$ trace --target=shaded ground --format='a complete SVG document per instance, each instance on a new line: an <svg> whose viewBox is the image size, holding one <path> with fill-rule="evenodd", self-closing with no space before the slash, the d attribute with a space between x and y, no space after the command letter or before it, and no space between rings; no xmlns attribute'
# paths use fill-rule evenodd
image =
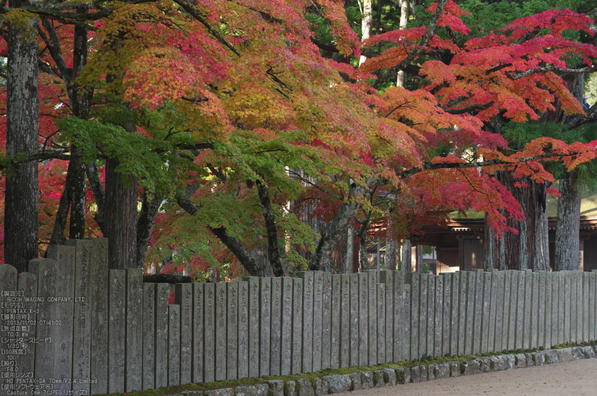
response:
<svg viewBox="0 0 597 396"><path fill-rule="evenodd" d="M540 395L544 396L591 395L597 395L597 359L587 359L568 363L549 364L544 366L487 373L470 376L435 380L420 383L350 392L335 396L400 396L431 395L436 396L509 395Z"/></svg>

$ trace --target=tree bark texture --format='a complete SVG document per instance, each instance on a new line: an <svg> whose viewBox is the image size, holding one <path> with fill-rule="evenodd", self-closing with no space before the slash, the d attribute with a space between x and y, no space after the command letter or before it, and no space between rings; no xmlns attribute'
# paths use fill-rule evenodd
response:
<svg viewBox="0 0 597 396"><path fill-rule="evenodd" d="M567 173L560 181L559 191L562 196L558 200L558 212L556 230L554 260L554 269L559 271L564 270L580 270L580 213L581 195L579 191L578 178L578 169ZM583 102L584 74L577 75L566 75L564 77L571 92L579 102ZM559 102L555 104L557 110L550 115L553 121L565 124L574 122L574 116L569 116L563 113Z"/></svg>
<svg viewBox="0 0 597 396"><path fill-rule="evenodd" d="M350 274L353 273L353 267L354 245L354 230L350 225L347 230L345 260L344 269L346 274Z"/></svg>
<svg viewBox="0 0 597 396"><path fill-rule="evenodd" d="M554 267L555 271L574 270L579 270L579 254L580 245L579 241L580 219L580 212L581 194L577 191L576 184L578 174L577 171L572 171L560 180L559 191L561 196L558 200L558 209L556 231L554 262Z"/></svg>
<svg viewBox="0 0 597 396"><path fill-rule="evenodd" d="M321 232L321 237L319 241L314 255L309 264L309 270L318 270L329 267L331 261L331 257L336 244L348 227L350 222L354 217L360 205L360 200L368 190L363 186L354 185L350 188L349 197L343 203L332 221L327 226L323 226Z"/></svg>
<svg viewBox="0 0 597 396"><path fill-rule="evenodd" d="M137 234L136 230L137 222L137 179L132 176L122 174L116 171L119 161L115 159L107 159L106 164L105 221L107 236L110 240L108 252L108 265L110 269L116 269L135 268L138 263L136 258L137 248Z"/></svg>
<svg viewBox="0 0 597 396"><path fill-rule="evenodd" d="M506 245L503 238L499 239L497 236L495 231L491 230L488 224L486 222L485 227L484 247L485 255L484 269L491 269L506 270L507 268L505 258L505 251Z"/></svg>
<svg viewBox="0 0 597 396"><path fill-rule="evenodd" d="M388 212L386 232L385 256L384 259L385 269L390 270L396 270L397 252L397 244L396 240L392 237L394 230L393 223L391 215L392 209L391 204Z"/></svg>
<svg viewBox="0 0 597 396"><path fill-rule="evenodd" d="M531 268L535 271L550 271L549 242L548 213L547 195L545 191L550 185L542 184L536 184L535 182L531 182L535 196L533 201L538 204L533 207L535 208L534 219L534 225L535 237L533 240L529 240L529 243L534 243L534 255L531 261Z"/></svg>
<svg viewBox="0 0 597 396"><path fill-rule="evenodd" d="M397 242L393 239L386 239L386 243L385 258L384 262L385 264L385 269L390 270L396 270L397 250Z"/></svg>
<svg viewBox="0 0 597 396"><path fill-rule="evenodd" d="M274 276L280 277L281 276L285 276L281 254L281 249L279 243L274 213L271 204L267 187L262 182L258 181L256 182L259 197L261 204L267 235L268 257Z"/></svg>
<svg viewBox="0 0 597 396"><path fill-rule="evenodd" d="M27 26L16 27L11 25L8 29L8 46L7 93L7 156L26 155L38 153L39 116L38 85L38 39L35 27L37 21L32 19L27 22ZM14 265L19 272L28 271L28 261L38 257L38 206L39 198L38 175L38 165L37 160L11 165L6 181L5 200L5 244L4 248L5 262ZM16 8L26 3L12 0L11 6Z"/></svg>
<svg viewBox="0 0 597 396"><path fill-rule="evenodd" d="M409 238L403 241L402 250L402 263L401 270L407 273L412 271L412 244Z"/></svg>
<svg viewBox="0 0 597 396"><path fill-rule="evenodd" d="M367 232L369 225L369 221L366 221L360 228L358 232L359 242L359 255L360 265L361 271L365 271L369 269L369 264L367 248Z"/></svg>
<svg viewBox="0 0 597 396"><path fill-rule="evenodd" d="M81 91L76 83L76 79L86 65L87 61L88 45L87 47L88 35L87 29L81 26L75 26L74 35L73 69L64 75L68 76L65 80L72 109L75 116L81 119L88 119L93 91L89 89L85 91ZM69 239L77 239L84 238L86 209L86 166L75 156L69 163L68 173L72 175L72 182L70 187L71 211L70 220ZM70 150L74 155L78 154L76 146L72 145ZM80 9L76 13L85 13L87 10Z"/></svg>
<svg viewBox="0 0 597 396"><path fill-rule="evenodd" d="M158 197L153 194L149 194L146 190L144 190L141 210L137 222L136 231L137 229L136 254L136 268L142 268L144 263L152 233L154 221L158 213L161 201Z"/></svg>
<svg viewBox="0 0 597 396"><path fill-rule="evenodd" d="M85 224L86 187L85 168L77 158L73 156L69 163L63 192L59 204L50 241L50 245L61 244L65 242L64 233L69 211L70 208L71 214L69 232L69 239L80 239L84 238ZM75 149L74 144L70 149Z"/></svg>
<svg viewBox="0 0 597 396"><path fill-rule="evenodd" d="M67 177L70 176L71 180L68 187L71 204L71 213L69 227L69 239L80 239L84 238L85 228L86 200L86 182L85 165L81 163L80 158L74 157L69 162L68 172ZM71 150L76 153L76 147L71 144Z"/></svg>
<svg viewBox="0 0 597 396"><path fill-rule="evenodd" d="M88 33L86 28L81 26L74 26L73 68L68 67L62 54L61 44L57 34L51 22L46 18L42 18L42 24L48 33L49 39L48 49L67 88L67 92L73 115L81 119L88 119L90 106L93 92L92 88L82 92L76 83L76 79L87 63L88 44L87 46ZM79 239L84 237L86 208L86 167L77 157L77 148L72 144L71 149L72 158L69 163L65 186L55 221L50 244L62 243L66 220L70 208L69 239ZM87 13L85 9L79 9L76 13Z"/></svg>
<svg viewBox="0 0 597 396"><path fill-rule="evenodd" d="M515 180L511 172L501 172L495 177L506 186L521 205L525 218L521 221L507 219L507 225L519 231L517 235L511 232L502 233L502 240L498 239L493 231L486 224L485 237L485 261L484 268L505 270L509 269L520 270L531 269L535 271L549 270L549 260L547 210L547 198L545 193L546 185L536 183L527 178ZM527 184L523 187L514 187L516 181Z"/></svg>

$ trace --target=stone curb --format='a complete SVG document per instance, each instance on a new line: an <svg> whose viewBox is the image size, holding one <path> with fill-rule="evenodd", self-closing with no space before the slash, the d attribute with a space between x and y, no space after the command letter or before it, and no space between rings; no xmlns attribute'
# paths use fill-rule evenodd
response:
<svg viewBox="0 0 597 396"><path fill-rule="evenodd" d="M166 396L321 396L358 390L393 386L401 384L416 383L430 380L478 374L494 371L500 371L588 359L597 357L597 345L524 353L497 355L489 357L477 357L465 362L458 361L425 365L416 365L409 368L387 368L378 370L354 372L350 374L336 375L331 375L310 379L296 377L289 380L266 380L266 384L244 385L233 388L225 388L207 391L184 391L179 394L172 394Z"/></svg>

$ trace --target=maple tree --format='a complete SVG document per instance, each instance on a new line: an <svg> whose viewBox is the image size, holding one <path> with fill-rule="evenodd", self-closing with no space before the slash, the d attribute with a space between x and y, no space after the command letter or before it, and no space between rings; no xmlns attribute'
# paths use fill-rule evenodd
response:
<svg viewBox="0 0 597 396"><path fill-rule="evenodd" d="M594 144L567 144L551 138L537 139L515 153L503 152L508 144L502 136L482 129L498 114L517 121L533 119L558 99L566 112L582 114L577 101L562 88L564 82L553 70L570 72L564 60L573 54L589 66L597 53L594 47L563 39L564 30L587 30L588 18L568 11L551 11L511 24L504 31L461 44L439 34L445 31L466 35L462 9L449 0L429 9L433 16L427 26L378 34L363 42L363 51L380 46L380 54L367 52L368 59L359 68L321 56L320 47L329 47L315 38L309 20L314 15L327 23L334 38L333 48L347 60L360 57L361 45L350 27L341 1L325 0L310 8L298 1L232 2L173 1L107 4L68 2L56 7L33 4L26 9L41 16L42 70L60 79L46 101L55 117L41 133L42 139L59 129L60 157L70 159L68 176L86 169L95 203L80 181L65 189L60 198L72 202L85 195L88 222L90 205L97 205L98 213L107 212L100 176L103 161L116 161L107 173L103 188L129 192L129 203L120 207L129 216L122 224L101 216L96 217L104 235L112 236L104 227L134 227L134 231L120 237L135 251L126 265L140 265L151 240L149 259L179 260L163 270L190 268L196 276L212 268L238 275L238 266L223 266L222 261L240 263L249 274L278 276L307 264L310 269L330 268L332 253L339 239L359 216L364 225L376 216L386 216L390 204L395 239L423 224L443 222L450 211L473 208L487 212L488 221L497 233L510 229L505 218L522 219L520 205L492 173L507 168L540 184L553 178L544 168L543 161L561 160L569 170L595 157ZM416 89L392 87L380 92L367 83L379 69L414 69L421 76ZM317 207L310 215L319 219L316 231L299 220L306 201ZM87 47L71 59L64 54L75 52L77 40L92 30ZM267 259L259 261L253 253L266 243ZM118 187L114 181L118 174L124 175ZM64 233L55 226L52 237ZM86 110L77 114L75 102ZM78 171L69 169L76 158ZM154 218L158 220L150 240Z"/></svg>
<svg viewBox="0 0 597 396"><path fill-rule="evenodd" d="M486 239L491 241L486 247L486 266L498 268L530 268L536 270L549 270L549 259L547 204L544 192L550 183L538 184L526 180L524 187L516 187L513 179L505 174L505 183L523 207L526 219L520 222L510 221L519 231L518 235L510 234L500 240L491 237L491 233L486 229ZM570 143L577 141L587 142L593 140L585 126L593 122L595 109L588 108L584 102L582 89L584 73L570 74L560 74L566 82L565 88L587 109L587 116L569 115L562 110L557 99L554 103L555 110L540 113L540 120L522 124L509 122L502 117L495 117L494 121L515 150L517 143L531 141L523 136L551 136ZM577 191L580 186L590 181L585 178L572 189L565 188L569 183L565 180L579 172L583 165L571 172L555 172L556 178L561 179L559 189L562 196L557 200L559 217L557 222L554 269L578 269L579 219L580 214L578 207L580 196ZM581 1L565 4L554 2L522 2L507 4L500 2L485 5L471 0L463 5L475 15L466 17L467 22L473 20L478 35L483 28L498 26L495 22L504 20L509 23L517 17L527 16L551 8L561 8L570 7L577 12L590 15L595 6L592 2ZM578 32L567 31L563 34L566 38L585 43L596 44L595 38L582 31ZM574 65L577 59L570 57L565 60L569 66ZM560 131L556 136L551 132L555 129ZM551 172L559 168L550 166ZM543 125L536 128L533 124ZM536 130L545 132L536 134Z"/></svg>
<svg viewBox="0 0 597 396"><path fill-rule="evenodd" d="M474 43L474 41L465 39L466 28L461 24L453 28L447 28L447 34L443 33L442 38L446 46L443 50L439 47L435 49L426 49L423 53L423 59L428 59L431 57L437 59L435 65L430 62L426 63L431 71L444 80L440 83L447 85L446 89L438 89L442 87L437 84L433 85L430 87L435 90L434 94L443 95L445 106L449 112L455 110L447 107L449 101L455 103L459 103L458 96L463 92L470 95L472 91L466 89L466 85L471 83L475 84L474 80L464 74L455 73L455 76L449 76L450 80L440 74L442 70L447 70L451 71L453 67L459 68L460 66L464 70L472 71L479 66L481 66L480 72L485 74L487 69L483 70L483 61L493 66L497 64L502 63L498 68L507 67L508 58L513 59L512 54L518 54L519 51L525 51L527 45L535 45L543 39L543 34L547 34L550 39L553 39L552 32L541 31L541 34L535 25L534 27L530 24L535 23L540 26L546 27L545 21L553 15L557 15L559 11L554 9L551 13L547 12L540 15L544 18L542 25L536 16L518 21L518 25L511 24L501 31L507 33L502 37L506 38L509 33L512 32L510 39L513 44L517 40L521 41L515 45L511 45L507 42L493 42L489 48L482 50L478 47L471 46L470 48L476 52L477 62L474 61L467 63L468 54L462 55L463 50L469 51L466 46ZM381 64L381 69L391 70L399 60L392 58L401 51L411 51L408 45L408 41L413 39L405 34L392 32L386 34L390 36L393 35L406 42L403 49L393 47L381 54L380 61L384 63L384 55L391 61L389 63ZM524 188L515 187L511 189L517 199L521 198L529 200L530 206L535 205L536 201L545 201L544 197L544 191L546 187L544 183L535 184L531 179L524 183L517 183L521 186L524 184L537 185L542 191L538 192L537 199L534 199L528 192L524 192ZM484 119L485 128L498 133L503 129L503 124L507 122L508 117L513 118L511 113L502 110L499 114L493 114L490 119L486 118ZM520 263L523 257L522 253L519 257L517 248L511 247L506 249L508 253L514 255L512 263ZM478 92L482 91L488 98L491 94L491 85L487 86L488 90L481 84L477 83ZM451 13L453 14L452 18L457 17L467 17L465 13L454 8ZM476 109L472 106L468 109L473 114L477 113L484 118L483 107ZM519 106L526 106L525 102L531 103L532 98L519 98ZM513 219L508 221L510 227L519 227L520 220ZM483 75L483 78L488 77L492 84L501 82L495 79L496 75ZM552 52L551 47L547 47L546 56L551 57L558 54L557 50ZM483 40L487 43L491 42L495 37L485 35L477 40ZM570 93L565 88L561 88L569 93L563 96L565 100L575 101ZM420 73L412 64L402 65L408 68L415 73ZM536 108L535 118L540 114L546 112L546 109ZM574 56L574 49L563 59L572 60ZM580 67L576 72L589 72L593 69ZM577 14L567 21L571 27L575 18L582 15ZM528 115L523 112L519 112L519 116L522 117L519 121L524 121ZM524 236L516 236L511 233L504 239L515 238L521 238ZM510 76L504 74L500 77L517 78L523 75ZM376 73L381 76L384 76L384 72L377 68ZM469 104L476 99L472 96L467 100ZM516 102L509 103L512 109L516 108ZM588 35L593 34L586 26L585 30ZM538 36L538 40L531 40L527 43L527 39L531 39L535 36ZM465 102L461 102L460 105L467 111ZM459 65L453 65L454 61L462 60ZM556 29L553 30L557 35L563 31ZM591 48L592 46L587 44L583 44L584 48ZM423 37L423 30L418 33L418 37ZM526 250L530 246L522 246L521 250ZM572 43L571 48L578 46L578 43ZM489 99L479 103L489 104ZM499 106L492 106L493 111L497 110ZM560 21L560 29L564 26L564 22ZM559 109L560 105L556 98L556 105ZM521 40L521 36L528 35L524 40ZM462 92L454 95L453 91L460 91ZM513 67L521 67L512 62ZM521 28L524 24L528 24L525 29ZM534 62L541 62L541 59L535 59ZM535 227L529 226L529 232ZM507 99L507 95L502 95L502 98ZM525 211L527 211L527 206L522 206ZM411 28L411 34L416 33ZM502 48L502 43L508 46ZM411 81L417 81L415 76ZM526 91L530 94L533 94L533 91ZM522 231L525 231L524 228L518 228ZM526 89L522 85L521 90ZM517 32L511 31L516 28ZM509 82L501 80L506 84ZM439 26L444 22L440 21ZM573 115L568 118L575 118ZM562 65L564 60L560 60ZM521 178L519 182L524 182ZM548 260L543 260L544 264ZM514 35L518 32L519 36ZM497 17L494 14L492 18ZM419 29L425 29L424 26ZM567 35L570 36L570 30ZM498 88L499 84L494 86ZM590 118L591 112L588 113ZM568 51L564 49L560 51ZM494 58L497 54L498 58ZM545 65L550 63L542 63ZM528 213L532 216L532 212ZM458 23L453 20L453 23ZM380 45L378 40L377 45ZM450 44L453 47L449 48ZM533 72L538 71L533 69ZM524 60L524 53L522 55ZM549 78L552 76L545 76ZM557 70L557 68L551 70ZM472 75L475 76L474 72ZM582 118L583 116L577 118ZM504 240L503 238L500 242ZM495 19L490 20L494 21Z"/></svg>

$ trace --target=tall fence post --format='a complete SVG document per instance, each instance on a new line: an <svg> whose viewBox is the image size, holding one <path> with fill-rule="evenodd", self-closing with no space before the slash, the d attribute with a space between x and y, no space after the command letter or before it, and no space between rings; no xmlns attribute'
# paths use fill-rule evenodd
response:
<svg viewBox="0 0 597 396"><path fill-rule="evenodd" d="M332 281L332 274L325 272L322 275L322 331L321 335L322 339L321 350L321 369L327 369L331 368L331 355L332 345L331 341L332 329L332 314L331 310L333 286Z"/></svg>
<svg viewBox="0 0 597 396"><path fill-rule="evenodd" d="M142 362L143 312L143 274L142 269L127 269L126 272L126 384L125 388L127 392L142 389L142 370L143 366Z"/></svg>
<svg viewBox="0 0 597 396"><path fill-rule="evenodd" d="M312 346L312 371L319 371L322 369L323 327L323 303L324 273L320 271L315 271L313 275L313 312L312 317L313 323Z"/></svg>
<svg viewBox="0 0 597 396"><path fill-rule="evenodd" d="M109 307L110 317L108 327L110 339L108 346L108 390L110 393L125 392L125 359L123 359L126 353L126 270L111 269L109 272ZM163 351L166 357L165 361L167 365L167 350ZM164 329L164 333L167 332L167 324ZM168 385L166 381L162 386ZM167 373L167 367L164 371Z"/></svg>
<svg viewBox="0 0 597 396"><path fill-rule="evenodd" d="M368 275L362 272L358 274L359 288L358 292L359 300L359 337L357 345L359 346L359 366L365 366L369 365L368 354L369 349L368 344L369 317L368 313L369 303Z"/></svg>
<svg viewBox="0 0 597 396"><path fill-rule="evenodd" d="M152 389L156 387L155 373L156 347L156 334L155 330L156 320L156 284L152 283L144 283L143 288L143 336L142 347L143 359L142 390Z"/></svg>
<svg viewBox="0 0 597 396"><path fill-rule="evenodd" d="M226 307L227 315L226 337L227 343L227 348L226 352L227 358L227 368L226 379L233 380L238 378L238 333L239 317L238 313L239 299L239 282L233 282L227 283L227 303Z"/></svg>
<svg viewBox="0 0 597 396"><path fill-rule="evenodd" d="M168 385L168 354L169 350L168 345L168 320L169 316L168 309L168 293L169 295L168 285L164 284L158 284L155 297L155 387L160 388ZM110 270L111 274L116 270ZM210 322L213 323L213 317ZM213 338L211 344L213 346ZM212 353L209 357L213 357ZM210 367L213 367L213 363Z"/></svg>
<svg viewBox="0 0 597 396"><path fill-rule="evenodd" d="M330 368L337 369L341 367L341 350L343 342L341 335L343 331L341 322L342 314L346 307L342 305L343 299L343 294L342 283L346 276L338 274L339 275L331 276L332 288L330 311L330 324L331 328L330 339Z"/></svg>
<svg viewBox="0 0 597 396"><path fill-rule="evenodd" d="M552 334L552 314L553 310L552 306L553 290L553 283L552 281L553 277L550 272L544 272L543 276L545 279L545 308L544 310L545 314L544 323L544 341L542 346L546 349L551 348Z"/></svg>
<svg viewBox="0 0 597 396"><path fill-rule="evenodd" d="M8 353L8 345L13 339L17 338L15 333L14 326L9 325L8 316L4 316L16 308L18 303L17 298L17 272L16 268L8 264L0 264L0 330L8 336L0 338L0 360L7 362L7 366L0 366L0 390L3 391L13 390L13 383L9 383L9 377L13 379L12 369L18 369L22 372L33 372L33 365L30 367L18 366L17 357Z"/></svg>
<svg viewBox="0 0 597 396"><path fill-rule="evenodd" d="M291 373L292 351L292 327L293 305L293 279L284 277L286 278L282 278L282 323L281 346L281 364L280 375L288 375ZM239 357L241 352L239 349Z"/></svg>
<svg viewBox="0 0 597 396"><path fill-rule="evenodd" d="M41 299L37 304L39 311L36 318L37 323L35 337L37 341L33 353L37 355L42 358L35 359L35 375L41 378L53 378L55 368L53 359L54 345L52 342L53 329L54 325L52 323L56 316L56 310L59 303L50 301L56 294L56 287L57 265L55 260L49 259L34 259L29 262L29 271L37 277L37 289L34 295ZM27 275L23 273L19 275L19 289L26 286L28 282L23 282L20 280ZM30 358L34 358L34 354Z"/></svg>
<svg viewBox="0 0 597 396"><path fill-rule="evenodd" d="M59 263L56 275L56 296L66 298L61 304L56 304L55 320L60 324L52 328L54 367L54 373L53 378L57 379L58 383L54 384L53 389L66 394L71 389L71 385L65 379L73 378L72 369L73 348L74 302L75 260L75 247L71 246L52 245L48 247L47 256ZM107 376L105 374L103 384L98 377L98 384L92 384L91 392L107 392ZM107 279L107 274L104 270L103 278ZM107 372L106 362L104 361L104 368ZM104 326L107 317L103 316ZM100 315L108 310L99 311ZM107 281L102 286L106 287Z"/></svg>
<svg viewBox="0 0 597 396"><path fill-rule="evenodd" d="M238 378L244 378L249 377L249 330L249 325L250 321L249 316L249 283L246 281L239 281L238 286L239 299L238 306Z"/></svg>
<svg viewBox="0 0 597 396"><path fill-rule="evenodd" d="M303 291L303 285L304 279L292 279L293 287L293 303L292 310L293 314L292 333L292 361L291 374L296 374L302 372L303 346Z"/></svg>
<svg viewBox="0 0 597 396"><path fill-rule="evenodd" d="M441 276L443 279L443 304L444 308L443 313L442 347L441 356L451 355L451 343L457 339L451 335L453 332L452 323L453 300L452 299L453 293L452 289L453 273L442 273Z"/></svg>
<svg viewBox="0 0 597 396"><path fill-rule="evenodd" d="M394 289L394 280L396 271L385 270L380 273L380 280L383 285L385 290L384 303L381 307L384 311L385 322L384 323L384 360L382 363L394 362L394 348L393 344L394 340L394 319L395 321L394 312L394 298L395 294Z"/></svg>
<svg viewBox="0 0 597 396"><path fill-rule="evenodd" d="M271 351L270 360L270 375L275 376L279 376L281 367L281 341L282 327L281 329L282 321L282 278L271 278L271 310L270 315L271 319L270 330L271 339L270 344Z"/></svg>
<svg viewBox="0 0 597 396"><path fill-rule="evenodd" d="M175 285L175 303L180 306L180 383L183 384L191 383L193 376L193 337L194 333L193 324L193 285L190 283L181 283ZM142 293L142 289L139 291Z"/></svg>
<svg viewBox="0 0 597 396"><path fill-rule="evenodd" d="M258 277L248 277L244 279L248 282L249 302L249 355L248 359L249 365L249 377L255 377L259 376L260 364L260 331L261 311L259 306L260 300L260 286ZM205 343L206 348L208 340L206 336ZM205 354L207 355L208 351L206 349ZM207 361L204 366L207 367Z"/></svg>
<svg viewBox="0 0 597 396"><path fill-rule="evenodd" d="M10 368L17 368L17 371L12 371L6 380L10 382L12 390L18 390L18 386L19 374L33 374L38 367L43 365L39 363L53 359L47 359L48 348L52 346L48 342L47 337L43 337L43 332L38 338L36 330L39 330L39 326L31 325L22 326L9 324L9 338L14 345L9 349L17 348L17 354L8 357L15 357L16 366ZM16 301L18 307L21 303L25 310L33 309L33 312L27 316L28 321L35 321L40 320L40 315L35 313L35 308L41 306L47 309L47 305L43 302L37 302L39 297L40 285L39 273L19 273L17 280L17 297ZM46 373L53 367L49 365L45 367L41 367ZM31 343L30 338L35 338L38 342ZM40 313L47 319L49 318L40 310ZM42 285L42 295L46 288ZM10 315L9 318L15 318L16 315ZM14 323L16 319L8 319ZM47 336L47 326L44 330ZM10 337L11 332L14 337Z"/></svg>

